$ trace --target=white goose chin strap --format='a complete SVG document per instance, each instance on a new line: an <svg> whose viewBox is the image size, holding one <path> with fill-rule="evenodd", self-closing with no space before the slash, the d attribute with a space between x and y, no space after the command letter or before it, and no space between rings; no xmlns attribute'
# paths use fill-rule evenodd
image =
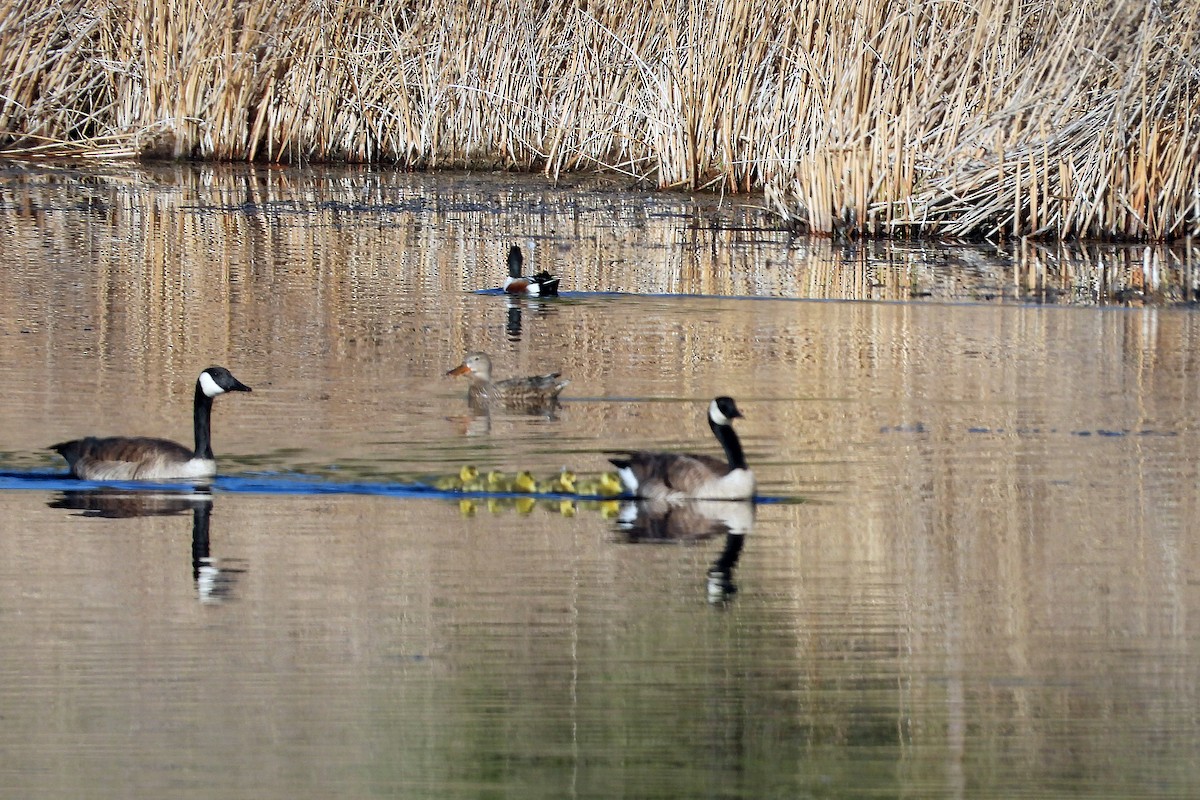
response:
<svg viewBox="0 0 1200 800"><path fill-rule="evenodd" d="M206 396L211 398L227 391L215 382L207 370L200 374L199 381L201 389Z"/></svg>
<svg viewBox="0 0 1200 800"><path fill-rule="evenodd" d="M731 424L731 420L722 413L719 408L716 400L715 399L710 403L709 412L709 417L715 424L723 426Z"/></svg>

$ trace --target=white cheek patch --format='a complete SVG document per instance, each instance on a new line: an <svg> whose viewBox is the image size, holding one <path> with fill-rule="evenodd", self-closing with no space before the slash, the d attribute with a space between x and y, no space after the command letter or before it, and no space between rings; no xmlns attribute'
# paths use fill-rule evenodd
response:
<svg viewBox="0 0 1200 800"><path fill-rule="evenodd" d="M715 424L724 426L730 424L731 420L721 412L715 399L710 404L709 413L709 417Z"/></svg>
<svg viewBox="0 0 1200 800"><path fill-rule="evenodd" d="M206 370L200 374L199 383L203 392L206 396L211 398L227 391L216 383L216 382Z"/></svg>

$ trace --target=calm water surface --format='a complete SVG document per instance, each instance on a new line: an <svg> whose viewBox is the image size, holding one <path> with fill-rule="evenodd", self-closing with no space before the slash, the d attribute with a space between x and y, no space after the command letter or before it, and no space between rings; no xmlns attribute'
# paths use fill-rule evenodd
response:
<svg viewBox="0 0 1200 800"><path fill-rule="evenodd" d="M0 784L6 797L68 797L1193 797L1200 793L1200 574L1195 521L1200 511L1200 318L1187 304L1195 285L1193 249L1096 248L1079 252L798 241L770 228L751 203L552 187L527 179L335 172L10 168L0 176L0 601ZM714 394L734 394L747 417L738 424L763 496L757 505L694 509L654 523L655 541L618 524L614 504L449 495L422 488L468 463L485 470L599 473L607 450L635 446L716 450L702 414ZM86 433L143 433L190 441L190 397L197 372L212 362L228 366L255 391L217 400L213 438L223 474L211 492L96 490L70 482L47 444ZM560 370L572 381L556 416L471 416L464 385L444 375L470 349L490 350L500 376ZM561 273L567 297L514 303L494 293L510 241L529 247L531 264Z"/></svg>

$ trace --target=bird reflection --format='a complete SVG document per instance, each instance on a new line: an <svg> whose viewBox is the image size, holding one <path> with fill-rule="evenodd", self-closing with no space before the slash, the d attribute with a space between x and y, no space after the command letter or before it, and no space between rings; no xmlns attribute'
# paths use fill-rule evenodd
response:
<svg viewBox="0 0 1200 800"><path fill-rule="evenodd" d="M219 568L211 557L209 531L213 497L206 490L187 493L162 492L158 493L111 489L64 491L48 503L49 507L75 510L80 512L79 516L112 519L120 519L149 516L174 516L191 510L193 516L192 533L192 570L199 600L203 603L220 603L230 596L235 576L245 570L227 567Z"/></svg>
<svg viewBox="0 0 1200 800"><path fill-rule="evenodd" d="M508 339L515 342L520 340L522 332L522 307L520 302L516 301L511 298L506 298L507 314L506 330Z"/></svg>
<svg viewBox="0 0 1200 800"><path fill-rule="evenodd" d="M724 548L705 574L709 601L715 604L726 602L738 589L733 581L733 572L742 550L745 538L754 528L755 506L752 501L692 500L675 503L639 500L624 502L617 519L617 528L629 543L697 542L724 535Z"/></svg>
<svg viewBox="0 0 1200 800"><path fill-rule="evenodd" d="M707 597L710 603L719 604L726 602L737 592L737 588L733 581L733 569L736 564L741 553L745 538L744 534L730 533L726 535L724 548L717 559L710 567L706 576Z"/></svg>
<svg viewBox="0 0 1200 800"><path fill-rule="evenodd" d="M505 302L507 311L506 330L507 338L514 342L520 341L523 330L523 315L526 311L538 318L545 318L557 312L552 303L540 301L518 296L506 295Z"/></svg>

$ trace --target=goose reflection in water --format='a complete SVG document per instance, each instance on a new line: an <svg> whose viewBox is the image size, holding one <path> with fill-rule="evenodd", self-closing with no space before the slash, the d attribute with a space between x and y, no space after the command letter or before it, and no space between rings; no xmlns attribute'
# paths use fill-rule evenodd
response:
<svg viewBox="0 0 1200 800"><path fill-rule="evenodd" d="M136 517L180 515L190 510L193 518L192 531L192 567L198 598L203 603L220 603L230 596L236 576L245 570L225 566L220 568L211 557L209 532L213 498L208 492L200 491L188 493L134 491L111 489L65 491L49 502L48 507L80 511L79 516L109 519L126 519Z"/></svg>
<svg viewBox="0 0 1200 800"><path fill-rule="evenodd" d="M724 548L706 572L708 600L717 605L726 601L738 590L733 581L733 572L742 550L746 536L753 531L756 505L751 501L713 500L688 500L677 502L639 500L622 503L616 526L626 541L632 543L693 543L724 535Z"/></svg>

